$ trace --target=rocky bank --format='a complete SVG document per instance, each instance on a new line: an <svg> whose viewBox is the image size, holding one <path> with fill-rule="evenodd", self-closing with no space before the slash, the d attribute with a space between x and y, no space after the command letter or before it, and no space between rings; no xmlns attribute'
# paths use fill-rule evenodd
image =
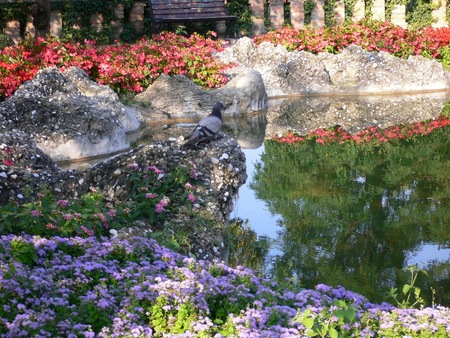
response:
<svg viewBox="0 0 450 338"><path fill-rule="evenodd" d="M191 251L198 259L223 259L225 254L224 241L225 228L228 222L229 215L233 207L232 197L237 193L240 186L245 183L247 176L246 172L245 157L236 141L222 133L216 141L193 149L183 149L182 144L182 137L142 146L111 158L93 166L81 166L79 170L73 169L68 171L59 169L50 157L37 148L34 142L26 133L16 130L0 134L0 156L3 164L0 165L0 204L4 205L10 200L24 203L36 200L38 192L49 188L58 199L77 198L89 192L91 188L101 191L110 201L122 201L132 190L127 181L131 173L126 169L127 165L137 164L141 167L155 166L165 173L171 172L175 167L189 162L195 165L200 180L207 187L202 199L195 204L192 213L169 214L164 224L152 225L144 220L135 222L132 227L121 230L117 236L124 238L136 235L144 235L157 229L166 228L173 232L186 231L191 247ZM200 227L193 219L200 214L215 221L211 227Z"/></svg>
<svg viewBox="0 0 450 338"><path fill-rule="evenodd" d="M225 64L240 64L228 71L226 75L232 78L249 69L258 71L261 75L269 97L284 95L313 94L366 94L393 93L448 89L450 88L450 75L438 61L419 56L411 56L407 59L401 59L384 52L368 52L355 45L347 47L339 54L321 53L317 55L308 52L300 51L289 52L286 48L280 45L276 46L268 42L264 42L257 46L250 38L241 38L234 45L217 54L217 58Z"/></svg>

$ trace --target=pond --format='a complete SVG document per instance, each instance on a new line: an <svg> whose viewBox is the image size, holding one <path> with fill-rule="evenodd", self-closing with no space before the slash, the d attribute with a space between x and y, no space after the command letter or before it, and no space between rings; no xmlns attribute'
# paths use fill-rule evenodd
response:
<svg viewBox="0 0 450 338"><path fill-rule="evenodd" d="M292 129L303 135L317 129L340 125L351 133L356 133L368 126L386 127L433 118L439 115L450 98L450 92L436 92L411 95L339 97L303 97L270 99L268 111L250 116L224 119L223 131L237 139L247 158L248 179L235 200L235 209L231 216L242 229L248 223L248 230L241 232L240 255L230 255L230 261L261 270L272 277L292 277L303 287L312 288L319 283L335 286L340 285L366 296L373 302L387 301L386 293L393 287L401 288L410 281L408 273L402 270L412 264L417 264L425 269L429 275L419 274L416 285L420 287L427 305L431 305L433 287L435 303L450 306L450 148L449 127L439 129L412 142L393 142L384 148L366 152L343 146L325 147L320 144L311 144L300 147L263 141ZM153 142L188 133L197 122L144 126L140 131L129 135L131 141L138 143ZM63 166L67 168L77 167L78 162ZM95 163L103 159L99 158L89 162Z"/></svg>
<svg viewBox="0 0 450 338"><path fill-rule="evenodd" d="M258 235L244 245L263 248L257 267L272 277L294 277L303 287L312 288L319 283L335 286L339 285L364 295L374 302L388 301L386 294L393 286L400 289L410 281L410 273L401 270L415 263L429 274L419 274L416 285L420 287L427 305L431 306L434 288L434 303L450 306L450 128L446 126L411 141L397 140L382 148L376 147L366 151L345 145L324 145L314 142L298 146L268 142L255 149L244 149L247 158L248 182L240 189L232 217L248 221L248 226ZM363 112L357 120L365 122L351 124L354 130L379 123L367 122L367 112ZM289 114L298 116L306 111L299 98L289 105L297 109ZM417 116L434 115L435 111L426 113L416 111ZM382 127L405 122L401 118ZM330 127L319 121L320 127ZM443 103L437 110L442 111Z"/></svg>

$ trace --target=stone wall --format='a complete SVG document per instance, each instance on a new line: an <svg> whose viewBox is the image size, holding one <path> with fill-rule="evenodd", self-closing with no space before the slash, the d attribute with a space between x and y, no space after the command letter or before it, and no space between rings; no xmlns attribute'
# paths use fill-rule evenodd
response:
<svg viewBox="0 0 450 338"><path fill-rule="evenodd" d="M283 3L288 2L290 5L290 19L293 28L300 29L305 26L304 19L304 8L305 0L269 0L269 18L273 28L278 28L284 25L284 10ZM311 14L311 25L314 27L321 27L325 26L325 17L323 7L325 0L315 0L316 6ZM445 20L446 12L446 0L433 0L433 4L440 4L439 8L433 11L433 16L438 20L432 27L446 27L449 23ZM392 14L391 22L402 27L406 27L406 10L405 5L396 5ZM374 0L371 8L373 19L385 21L385 0ZM357 0L354 8L352 20L356 22L365 17L365 0ZM337 6L334 11L337 23L340 24L344 22L345 18L345 5L342 0L337 2ZM261 16L261 8L263 8L264 0L249 0L250 7L255 16Z"/></svg>

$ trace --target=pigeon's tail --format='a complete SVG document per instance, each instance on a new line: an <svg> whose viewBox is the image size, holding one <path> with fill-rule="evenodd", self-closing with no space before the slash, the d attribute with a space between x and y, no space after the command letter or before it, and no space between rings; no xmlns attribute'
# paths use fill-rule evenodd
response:
<svg viewBox="0 0 450 338"><path fill-rule="evenodd" d="M199 137L198 127L193 132L186 137L183 146L187 148L191 148L195 146L197 143L201 141Z"/></svg>

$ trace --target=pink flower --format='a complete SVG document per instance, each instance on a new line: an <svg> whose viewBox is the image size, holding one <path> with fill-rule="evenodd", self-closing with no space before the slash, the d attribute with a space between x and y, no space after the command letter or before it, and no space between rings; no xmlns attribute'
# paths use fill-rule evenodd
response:
<svg viewBox="0 0 450 338"><path fill-rule="evenodd" d="M94 231L92 230L87 229L85 226L80 226L80 227L83 231L84 232L90 236L93 236L94 235Z"/></svg>
<svg viewBox="0 0 450 338"><path fill-rule="evenodd" d="M117 215L117 211L113 209L112 209L107 212L105 213L107 214L112 218L113 218Z"/></svg>
<svg viewBox="0 0 450 338"><path fill-rule="evenodd" d="M170 200L167 196L163 196L165 197L159 202L163 207L169 205L167 204L171 201Z"/></svg>
<svg viewBox="0 0 450 338"><path fill-rule="evenodd" d="M64 219L68 220L72 219L73 216L70 214L64 214L63 217Z"/></svg>
<svg viewBox="0 0 450 338"><path fill-rule="evenodd" d="M145 193L145 198L154 198L158 196L152 193L147 193L146 195Z"/></svg>
<svg viewBox="0 0 450 338"><path fill-rule="evenodd" d="M162 171L153 166L150 166L146 168L147 171L150 170L154 171L156 174L162 174Z"/></svg>
<svg viewBox="0 0 450 338"><path fill-rule="evenodd" d="M190 183L186 183L185 186L187 188L193 188L193 187Z"/></svg>
<svg viewBox="0 0 450 338"><path fill-rule="evenodd" d="M42 213L38 212L40 211L35 210L31 210L31 212L30 212L32 216L38 217L42 216Z"/></svg>
<svg viewBox="0 0 450 338"><path fill-rule="evenodd" d="M155 211L158 213L160 213L164 211L163 204L162 206L159 202L157 205L156 203Z"/></svg>
<svg viewBox="0 0 450 338"><path fill-rule="evenodd" d="M128 168L138 171L136 170L139 170L139 165L136 163L132 164L127 165L127 169Z"/></svg>
<svg viewBox="0 0 450 338"><path fill-rule="evenodd" d="M192 203L195 202L195 197L191 194L190 193L187 197Z"/></svg>
<svg viewBox="0 0 450 338"><path fill-rule="evenodd" d="M44 194L40 193L39 194L38 192L37 197L41 199L42 198L44 198Z"/></svg>
<svg viewBox="0 0 450 338"><path fill-rule="evenodd" d="M67 200L58 200L57 202L58 206L64 207L69 205L69 201Z"/></svg>

